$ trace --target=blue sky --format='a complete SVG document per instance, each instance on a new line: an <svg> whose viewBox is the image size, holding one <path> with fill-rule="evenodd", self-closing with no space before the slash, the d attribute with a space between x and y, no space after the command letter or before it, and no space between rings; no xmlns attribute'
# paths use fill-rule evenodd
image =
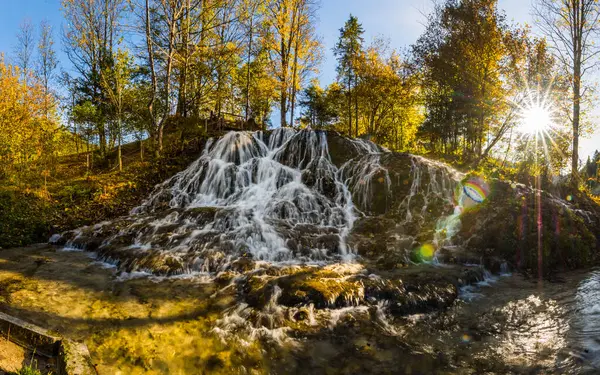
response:
<svg viewBox="0 0 600 375"><path fill-rule="evenodd" d="M319 14L318 32L321 36L325 47L325 59L321 67L320 78L325 85L335 79L335 60L332 53L332 49L339 35L339 31L350 14L357 16L364 27L366 40L370 41L375 37L382 36L388 39L392 48L401 50L414 43L423 30L426 19L425 15L431 8L431 1L427 0L321 0L322 5ZM60 0L0 0L1 9L0 16L0 52L4 52L10 59L15 41L15 35L22 20L28 18L36 25L43 19L47 19L55 27L56 39L58 44L62 18L60 8ZM531 23L530 11L531 5L530 0L499 0L499 7L505 10L508 19L521 23ZM583 158L593 152L596 148L600 149L600 125L595 134L587 139L582 140L581 151ZM66 57L61 52L60 57L64 68L68 68ZM596 124L600 120L600 116L595 116L593 120Z"/></svg>

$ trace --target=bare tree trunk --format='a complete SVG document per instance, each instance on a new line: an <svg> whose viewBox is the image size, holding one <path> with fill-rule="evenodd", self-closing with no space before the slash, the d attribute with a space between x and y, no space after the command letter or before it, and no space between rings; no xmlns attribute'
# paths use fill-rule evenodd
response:
<svg viewBox="0 0 600 375"><path fill-rule="evenodd" d="M119 125L118 130L119 128L118 139L118 156L119 170L121 173L123 169L122 154L122 134L121 125L121 121L119 118Z"/></svg>
<svg viewBox="0 0 600 375"><path fill-rule="evenodd" d="M173 58L175 35L176 19L177 19L175 7L171 11L171 17L169 27L169 45L168 49L165 82L165 97L166 109L164 114L161 118L158 131L158 146L159 152L162 152L163 148L163 134L166 121L171 112L170 102L171 88L171 79L173 64Z"/></svg>
<svg viewBox="0 0 600 375"><path fill-rule="evenodd" d="M149 0L145 0L145 27L147 47L148 57L151 76L152 94L149 101L147 105L152 124L153 133L154 131L155 133L157 129L156 119L154 115L154 103L156 98L157 88L157 80L154 59L154 55L152 38L150 24L150 15ZM155 141L155 147L158 143L156 132L153 137L152 137ZM156 153L158 157L159 152L157 147Z"/></svg>
<svg viewBox="0 0 600 375"><path fill-rule="evenodd" d="M294 113L295 109L296 91L297 77L298 55L298 42L296 39L296 43L294 55L294 62L292 82L291 92L290 105L290 126L293 126L294 122Z"/></svg>
<svg viewBox="0 0 600 375"><path fill-rule="evenodd" d="M246 63L247 67L246 82L246 92L245 115L245 120L247 123L249 119L250 97L250 71L251 73L250 65L250 61L252 52L253 34L253 25L254 15L250 14L249 42L247 59ZM252 13L255 11L256 7L254 7Z"/></svg>
<svg viewBox="0 0 600 375"><path fill-rule="evenodd" d="M282 58L281 65L282 63L281 75L280 79L281 79L280 109L280 119L282 128L287 126L287 121L286 117L287 113L287 93L288 65L288 56L284 38L285 37L281 36L281 54Z"/></svg>
<svg viewBox="0 0 600 375"><path fill-rule="evenodd" d="M576 64L575 67L573 91L573 136L571 168L572 170L571 182L574 188L577 187L579 180L579 174L578 170L579 156L578 150L579 146L579 136L580 114L581 89L580 80L581 64Z"/></svg>
<svg viewBox="0 0 600 375"><path fill-rule="evenodd" d="M162 152L163 148L163 134L164 126L161 124L158 131L158 138L159 152Z"/></svg>
<svg viewBox="0 0 600 375"><path fill-rule="evenodd" d="M79 154L79 138L77 129L77 125L75 122L74 127L74 136L76 149L76 153Z"/></svg>
<svg viewBox="0 0 600 375"><path fill-rule="evenodd" d="M359 113L358 104L358 96L355 91L354 95L355 113L355 137L358 137L359 135L359 131L358 126L359 128L359 124L358 111ZM356 82L355 85L356 87Z"/></svg>
<svg viewBox="0 0 600 375"><path fill-rule="evenodd" d="M118 147L118 155L119 167L119 171L122 172L123 170L122 153L121 143L121 139L119 136Z"/></svg>

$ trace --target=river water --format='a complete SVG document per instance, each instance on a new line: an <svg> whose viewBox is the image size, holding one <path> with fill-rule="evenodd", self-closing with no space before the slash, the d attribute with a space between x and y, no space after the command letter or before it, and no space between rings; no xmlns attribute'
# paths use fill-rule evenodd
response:
<svg viewBox="0 0 600 375"><path fill-rule="evenodd" d="M422 374L429 373L452 374L479 374L483 373L504 374L600 374L600 269L568 274L552 282L532 280L519 275L505 276L463 292L454 305L445 311L382 320L375 314L363 316L371 322L360 321L360 313L324 334L302 337L303 349L296 353L291 367L288 357L276 372L302 369L313 373L391 373Z"/></svg>

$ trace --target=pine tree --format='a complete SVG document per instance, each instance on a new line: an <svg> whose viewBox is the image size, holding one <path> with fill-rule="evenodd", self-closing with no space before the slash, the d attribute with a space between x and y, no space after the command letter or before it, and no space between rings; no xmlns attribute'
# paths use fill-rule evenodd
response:
<svg viewBox="0 0 600 375"><path fill-rule="evenodd" d="M356 71L359 58L363 52L362 48L364 40L363 38L364 30L357 17L350 15L344 26L340 31L340 37L334 49L334 53L338 62L337 70L339 83L344 81L347 99L347 109L348 135L352 137L352 126L353 112L354 110L355 130L354 135L358 137L358 99L355 90L358 83L358 79Z"/></svg>

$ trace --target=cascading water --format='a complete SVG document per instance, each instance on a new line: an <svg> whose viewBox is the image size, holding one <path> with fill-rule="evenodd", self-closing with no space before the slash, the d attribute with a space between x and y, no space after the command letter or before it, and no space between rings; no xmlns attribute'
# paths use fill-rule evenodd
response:
<svg viewBox="0 0 600 375"><path fill-rule="evenodd" d="M249 254L256 260L281 261L294 259L293 251L282 234L282 229L302 225L310 225L319 229L340 234L339 248L326 250L338 250L341 255L346 253L344 235L351 226L353 219L352 205L346 186L337 179L337 169L330 163L325 135L317 132L295 132L289 129L280 129L273 132L266 143L262 133L230 133L213 143L208 144L202 157L186 170L162 185L150 199L133 212L141 213L159 208L166 197L170 209L191 209L209 207L220 209L214 220L196 230L174 249L188 247L203 234L211 232L220 232L220 241L227 242ZM162 225L176 224L179 217L168 218ZM314 185L312 190L308 185L305 176L310 173ZM324 249L316 249L309 258L318 258Z"/></svg>
<svg viewBox="0 0 600 375"><path fill-rule="evenodd" d="M91 237L103 237L96 251L105 260L123 264L122 257L129 269L149 269L154 272L165 273L165 264L169 273L194 272L217 272L239 258L250 258L255 261L287 263L300 261L315 262L351 257L346 240L357 214L348 185L339 169L330 160L326 132L277 129L270 133L231 132L219 139L207 142L202 156L186 169L158 186L150 197L140 206L134 209L128 218L113 227L95 227ZM369 141L355 140L349 143L357 153L383 151ZM76 247L89 246L90 234L83 235L84 231L75 231L67 246ZM357 177L368 181L370 171L366 170Z"/></svg>
<svg viewBox="0 0 600 375"><path fill-rule="evenodd" d="M461 246L453 240L461 226L461 215L465 204L471 197L465 194L465 175L444 164L414 155L392 153L364 139L350 139L320 131L278 129L271 132L231 132L220 138L208 140L201 156L186 169L156 187L151 196L128 217L80 229L65 235L67 247L94 250L100 259L115 264L123 271L145 271L161 275L204 272L214 274L228 269L243 273L263 264L324 264L351 259L363 249L384 248L383 257L397 251L407 264L413 261L438 263ZM373 243L373 233L358 233L358 241L354 229L357 219L364 225L365 219L373 221L391 220L392 225L378 229L383 242ZM443 248L445 257L437 258Z"/></svg>
<svg viewBox="0 0 600 375"><path fill-rule="evenodd" d="M356 219L370 212L373 201L394 201L392 176L384 164L392 153L369 141L343 138L343 149L349 156L339 167L335 165L329 152L328 136L325 132L282 128L269 132L230 132L221 138L208 140L201 157L186 169L156 187L151 196L128 217L113 225L99 225L74 232L66 246L87 248L97 252L100 258L128 269L170 274L221 271L240 258L273 263L325 262L351 258L354 254L347 241ZM410 188L396 209L403 220L398 224L420 226L426 221L436 222L437 228L431 242L440 247L453 236L460 222L454 207L454 190L464 176L445 165L416 156L406 155L410 163L410 176L400 184L410 183ZM90 246L90 237L102 240L97 246ZM446 207L433 214L431 209L436 206Z"/></svg>

